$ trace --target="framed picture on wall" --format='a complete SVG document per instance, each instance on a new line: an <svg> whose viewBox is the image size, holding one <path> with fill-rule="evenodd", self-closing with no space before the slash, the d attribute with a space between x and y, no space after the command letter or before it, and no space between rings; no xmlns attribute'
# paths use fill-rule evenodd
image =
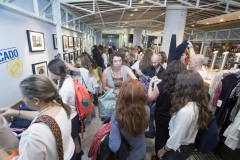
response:
<svg viewBox="0 0 240 160"><path fill-rule="evenodd" d="M77 45L79 48L80 44L80 38L77 37Z"/></svg>
<svg viewBox="0 0 240 160"><path fill-rule="evenodd" d="M74 54L74 61L77 61L78 55L78 51L75 51Z"/></svg>
<svg viewBox="0 0 240 160"><path fill-rule="evenodd" d="M69 53L65 53L64 55L63 53L63 58L65 61L69 63L70 61L69 57Z"/></svg>
<svg viewBox="0 0 240 160"><path fill-rule="evenodd" d="M69 57L70 63L73 63L74 61L74 52L70 52L72 53L69 53Z"/></svg>
<svg viewBox="0 0 240 160"><path fill-rule="evenodd" d="M76 51L78 52L78 56L82 55L81 54L81 51L80 50Z"/></svg>
<svg viewBox="0 0 240 160"><path fill-rule="evenodd" d="M33 31L27 30L26 33L27 31L27 36L30 53L31 52L44 51L45 49L44 33L40 32Z"/></svg>
<svg viewBox="0 0 240 160"><path fill-rule="evenodd" d="M80 48L83 48L83 45L82 38L80 38Z"/></svg>
<svg viewBox="0 0 240 160"><path fill-rule="evenodd" d="M77 49L77 37L73 37L73 45L74 47L72 48Z"/></svg>
<svg viewBox="0 0 240 160"><path fill-rule="evenodd" d="M33 64L32 63L32 68L33 74L42 74L46 76L48 76L47 61L42 62Z"/></svg>
<svg viewBox="0 0 240 160"><path fill-rule="evenodd" d="M73 37L69 36L68 37L68 47L73 47Z"/></svg>
<svg viewBox="0 0 240 160"><path fill-rule="evenodd" d="M57 49L58 47L57 42L57 38L56 34L52 34L53 39L53 43L54 49Z"/></svg>
<svg viewBox="0 0 240 160"><path fill-rule="evenodd" d="M63 51L67 51L68 49L68 37L64 35L62 36L63 46Z"/></svg>

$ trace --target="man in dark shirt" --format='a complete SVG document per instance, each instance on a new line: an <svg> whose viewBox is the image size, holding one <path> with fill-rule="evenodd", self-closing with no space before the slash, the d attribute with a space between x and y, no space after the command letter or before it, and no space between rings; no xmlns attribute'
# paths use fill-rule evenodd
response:
<svg viewBox="0 0 240 160"><path fill-rule="evenodd" d="M142 71L140 70L137 71L137 73L140 77L142 74L142 73L150 77L152 77L156 76L160 79L161 79L164 72L164 70L162 66L161 65L161 56L160 56L157 54L153 54L151 58L152 65L147 67L148 68L143 69Z"/></svg>

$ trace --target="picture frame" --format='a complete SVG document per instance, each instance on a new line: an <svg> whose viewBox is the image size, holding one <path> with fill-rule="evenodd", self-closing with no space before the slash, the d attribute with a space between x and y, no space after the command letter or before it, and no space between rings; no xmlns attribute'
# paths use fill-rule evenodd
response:
<svg viewBox="0 0 240 160"><path fill-rule="evenodd" d="M80 39L81 38L77 37L77 45L79 48L80 44Z"/></svg>
<svg viewBox="0 0 240 160"><path fill-rule="evenodd" d="M67 62L69 63L70 62L69 53L64 53L63 55L63 59Z"/></svg>
<svg viewBox="0 0 240 160"><path fill-rule="evenodd" d="M80 48L83 48L83 41L81 37L80 40Z"/></svg>
<svg viewBox="0 0 240 160"><path fill-rule="evenodd" d="M32 64L32 68L33 74L42 74L46 76L48 76L48 74L47 61L42 61L44 62L40 62L38 63Z"/></svg>
<svg viewBox="0 0 240 160"><path fill-rule="evenodd" d="M78 52L78 56L82 55L81 54L81 50L76 51Z"/></svg>
<svg viewBox="0 0 240 160"><path fill-rule="evenodd" d="M74 61L74 52L70 52L72 53L69 53L69 59L70 63L73 63Z"/></svg>
<svg viewBox="0 0 240 160"><path fill-rule="evenodd" d="M63 46L63 50L64 52L68 50L68 37L64 35L62 36Z"/></svg>
<svg viewBox="0 0 240 160"><path fill-rule="evenodd" d="M77 49L77 37L73 37L73 48L76 49Z"/></svg>
<svg viewBox="0 0 240 160"><path fill-rule="evenodd" d="M74 61L77 61L78 57L78 51L75 51L74 54Z"/></svg>
<svg viewBox="0 0 240 160"><path fill-rule="evenodd" d="M58 49L57 39L57 35L56 34L52 34L53 42L54 49Z"/></svg>
<svg viewBox="0 0 240 160"><path fill-rule="evenodd" d="M35 31L27 30L26 29L28 42L30 52L46 51L45 50L45 46L44 33Z"/></svg>
<svg viewBox="0 0 240 160"><path fill-rule="evenodd" d="M73 47L73 37L72 36L68 36L68 47Z"/></svg>

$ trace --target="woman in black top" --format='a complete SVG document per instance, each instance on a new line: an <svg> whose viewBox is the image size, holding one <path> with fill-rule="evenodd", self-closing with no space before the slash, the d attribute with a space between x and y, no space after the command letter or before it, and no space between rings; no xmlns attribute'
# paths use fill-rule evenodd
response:
<svg viewBox="0 0 240 160"><path fill-rule="evenodd" d="M156 99L156 106L154 114L155 121L156 127L155 148L155 149L157 155L157 151L163 147L169 137L169 130L168 128L169 122L171 118L170 112L171 104L171 94L173 93L177 76L182 71L186 70L186 66L181 61L177 60L178 61L172 61L167 67L163 76L163 78L161 82L157 84L157 88L156 86L152 91L152 84L158 79L156 76L152 78L149 84L148 95L148 101L152 101Z"/></svg>

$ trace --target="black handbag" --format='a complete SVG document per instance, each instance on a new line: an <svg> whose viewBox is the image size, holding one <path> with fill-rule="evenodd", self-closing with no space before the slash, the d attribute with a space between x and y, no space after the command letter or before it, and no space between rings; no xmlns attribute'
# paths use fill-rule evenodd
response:
<svg viewBox="0 0 240 160"><path fill-rule="evenodd" d="M97 154L97 160L126 160L129 155L130 151L133 149L131 145L121 136L122 138L121 144L119 150L115 153L112 152L109 147L109 136L110 132L103 137L100 144L100 148L98 153Z"/></svg>

